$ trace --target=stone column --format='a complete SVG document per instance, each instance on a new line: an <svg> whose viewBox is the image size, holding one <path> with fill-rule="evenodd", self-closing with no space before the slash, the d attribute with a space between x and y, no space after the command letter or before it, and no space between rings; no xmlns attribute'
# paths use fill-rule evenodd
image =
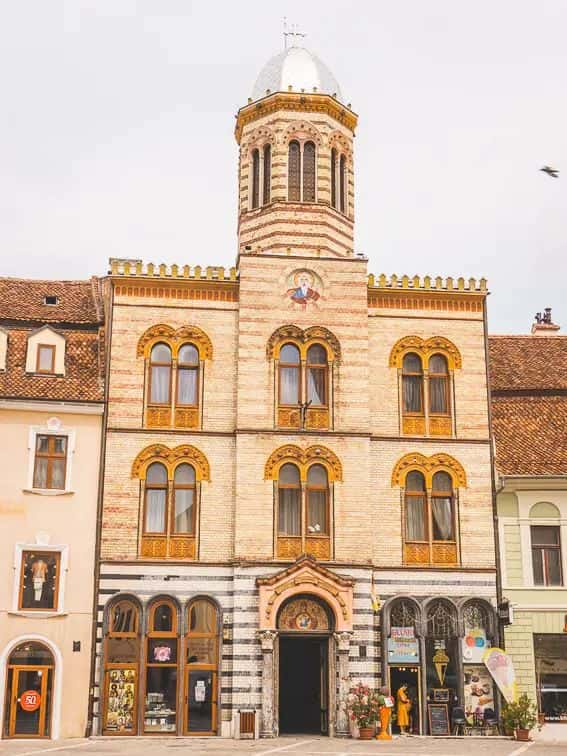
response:
<svg viewBox="0 0 567 756"><path fill-rule="evenodd" d="M261 643L262 657L262 718L260 730L260 737L265 738L272 738L276 737L276 730L274 712L275 691L274 690L274 642L277 637L277 631L265 630L257 633Z"/></svg>
<svg viewBox="0 0 567 756"><path fill-rule="evenodd" d="M347 710L347 698L350 686L349 665L349 659L350 643L353 636L352 632L339 632L334 634L338 653L338 688L336 722L336 737L348 737L350 733L349 722Z"/></svg>

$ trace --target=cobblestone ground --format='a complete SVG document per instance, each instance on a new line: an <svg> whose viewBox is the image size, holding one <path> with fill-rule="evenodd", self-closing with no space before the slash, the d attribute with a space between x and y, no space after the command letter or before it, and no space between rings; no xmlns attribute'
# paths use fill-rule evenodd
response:
<svg viewBox="0 0 567 756"><path fill-rule="evenodd" d="M419 756L501 756L566 756L567 744L533 742L524 744L501 738L474 738L444 739L422 738L397 738L388 743L374 741L366 742L313 737L288 737L272 740L238 741L216 738L153 739L147 738L122 738L58 741L0 741L0 754L7 756L41 756L47 754L78 756L174 756L174 749L182 749L189 754L210 754L214 756L227 756L240 753L249 753L259 756L324 756L332 754L336 756L403 756L415 754Z"/></svg>

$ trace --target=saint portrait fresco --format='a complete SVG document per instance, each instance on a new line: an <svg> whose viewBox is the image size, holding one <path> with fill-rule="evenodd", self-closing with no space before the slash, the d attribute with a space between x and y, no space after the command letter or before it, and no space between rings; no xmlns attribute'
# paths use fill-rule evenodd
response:
<svg viewBox="0 0 567 756"><path fill-rule="evenodd" d="M286 296L291 302L292 306L298 306L305 310L309 305L315 305L321 298L322 283L319 278L314 272L304 269L293 271L288 278L288 287L286 291Z"/></svg>

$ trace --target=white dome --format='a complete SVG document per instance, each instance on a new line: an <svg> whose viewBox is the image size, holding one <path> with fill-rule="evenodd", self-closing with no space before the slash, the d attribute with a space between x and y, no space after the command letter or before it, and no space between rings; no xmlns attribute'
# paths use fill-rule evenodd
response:
<svg viewBox="0 0 567 756"><path fill-rule="evenodd" d="M334 76L322 61L305 48L293 46L283 51L269 60L263 68L257 79L252 92L252 100L256 101L266 96L266 91L275 92L287 91L291 85L293 92L299 92L303 89L307 93L312 93L315 87L318 93L331 95L342 102L342 97L339 85Z"/></svg>

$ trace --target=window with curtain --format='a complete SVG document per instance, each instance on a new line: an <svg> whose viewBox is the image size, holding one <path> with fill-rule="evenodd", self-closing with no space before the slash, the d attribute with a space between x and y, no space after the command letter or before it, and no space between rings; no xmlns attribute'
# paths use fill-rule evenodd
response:
<svg viewBox="0 0 567 756"><path fill-rule="evenodd" d="M300 143L294 140L289 143L288 154L288 200L299 202L301 199L301 164Z"/></svg>
<svg viewBox="0 0 567 756"><path fill-rule="evenodd" d="M173 532L181 534L194 534L195 530L195 507L196 485L196 477L194 468L188 464L181 464L175 470L174 474L173 497Z"/></svg>
<svg viewBox="0 0 567 756"><path fill-rule="evenodd" d="M165 533L166 529L166 518L168 487L167 471L164 465L156 462L149 465L146 475L145 494L145 508L144 531L148 533Z"/></svg>
<svg viewBox="0 0 567 756"><path fill-rule="evenodd" d="M441 471L434 474L431 497L433 541L454 541L453 491L452 488L452 480L449 474Z"/></svg>
<svg viewBox="0 0 567 756"><path fill-rule="evenodd" d="M283 345L280 351L279 360L279 404L296 406L300 400L301 385L300 376L300 369L301 365L300 356L300 352L297 346L288 343Z"/></svg>
<svg viewBox="0 0 567 756"><path fill-rule="evenodd" d="M314 202L316 198L316 148L314 143L309 141L304 144L303 153L303 202Z"/></svg>
<svg viewBox="0 0 567 756"><path fill-rule="evenodd" d="M263 150L263 191L262 204L266 204L270 202L271 196L271 144L265 144Z"/></svg>
<svg viewBox="0 0 567 756"><path fill-rule="evenodd" d="M251 202L251 206L253 209L259 207L259 197L260 165L260 157L259 150L255 149L252 153L252 181Z"/></svg>
<svg viewBox="0 0 567 756"><path fill-rule="evenodd" d="M180 349L178 353L177 368L177 397L176 402L178 406L198 406L199 373L200 366L199 359L199 353L196 347L192 344L185 344Z"/></svg>
<svg viewBox="0 0 567 756"><path fill-rule="evenodd" d="M559 586L563 585L561 561L561 551L560 530L559 526L541 526L531 526L531 535L533 570L534 584L544 586Z"/></svg>
<svg viewBox="0 0 567 756"><path fill-rule="evenodd" d="M402 366L402 381L403 409L404 413L419 414L423 414L423 371L421 359L419 355L414 353L409 353L404 356Z"/></svg>
<svg viewBox="0 0 567 756"><path fill-rule="evenodd" d="M294 464L283 464L279 472L278 485L278 533L281 535L294 536L301 536L301 487L299 470Z"/></svg>
<svg viewBox="0 0 567 756"><path fill-rule="evenodd" d="M417 542L423 542L428 541L427 510L427 506L425 480L424 475L418 471L410 471L406 477L405 498L406 520L406 541Z"/></svg>
<svg viewBox="0 0 567 756"><path fill-rule="evenodd" d="M39 489L51 489L64 490L66 485L67 449L68 440L66 436L58 436L37 434L36 442L34 466L33 487Z"/></svg>
<svg viewBox="0 0 567 756"><path fill-rule="evenodd" d="M329 491L327 470L323 465L315 464L308 468L306 493L307 499L307 527L308 535L328 535L329 530L328 525L328 513Z"/></svg>
<svg viewBox="0 0 567 756"><path fill-rule="evenodd" d="M328 392L327 388L328 380L328 360L327 353L324 347L318 343L310 346L307 352L307 400L311 402L313 406L326 406L328 402L327 396Z"/></svg>
<svg viewBox="0 0 567 756"><path fill-rule="evenodd" d="M155 404L168 405L171 400L171 388L172 356L170 346L162 343L158 343L152 348L150 358L150 403Z"/></svg>
<svg viewBox="0 0 567 756"><path fill-rule="evenodd" d="M337 196L336 177L336 173L337 151L334 147L331 150L331 203L332 207L337 208Z"/></svg>
<svg viewBox="0 0 567 756"><path fill-rule="evenodd" d="M431 414L440 414L447 415L450 413L449 390L449 374L447 360L444 355L436 354L429 359L429 410Z"/></svg>
<svg viewBox="0 0 567 756"><path fill-rule="evenodd" d="M346 165L346 159L344 155L340 155L339 180L339 191L340 211L344 214L346 211L346 196L347 188Z"/></svg>

